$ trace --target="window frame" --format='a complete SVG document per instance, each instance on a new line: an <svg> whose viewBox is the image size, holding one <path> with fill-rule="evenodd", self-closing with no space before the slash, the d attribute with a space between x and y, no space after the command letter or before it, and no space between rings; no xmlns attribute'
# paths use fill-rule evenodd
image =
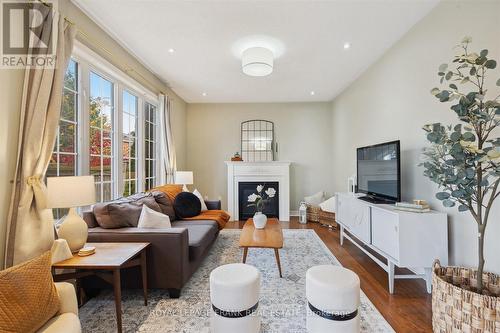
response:
<svg viewBox="0 0 500 333"><path fill-rule="evenodd" d="M146 177L145 170L146 172L146 165L147 161L145 152L142 159L144 162L144 168L141 169L144 174L142 180L142 186L146 186L147 179L153 179L153 186L158 185L161 180L161 160L162 156L160 156L161 152L160 124L160 111L159 106L154 104L147 100L144 100L143 103L144 112L142 113L145 118L146 104L150 104L151 106L155 108L155 115L154 140L148 139L154 143L154 148L155 157L154 159L148 158L148 160L154 161L154 165L155 175L152 177ZM141 144L143 149L145 150L146 136L144 136ZM143 129L143 133L145 133L146 118L142 123Z"/></svg>
<svg viewBox="0 0 500 333"><path fill-rule="evenodd" d="M112 199L122 197L124 188L123 165L122 147L123 143L123 93L126 91L137 97L136 160L136 175L137 179L136 192L141 192L145 190L145 155L144 151L145 137L145 109L147 102L156 108L156 116L160 117L160 104L159 97L124 72L78 41L75 41L72 58L77 64L78 74L78 93L79 121L77 129L78 137L78 163L77 175L90 175L90 126L89 121L90 99L90 76L92 72L111 82L113 86L113 96L114 106L112 146L113 154L113 162L112 171L113 175L112 190ZM162 143L159 137L159 117L155 129L157 163L155 169L155 185L159 185L160 175L161 147Z"/></svg>

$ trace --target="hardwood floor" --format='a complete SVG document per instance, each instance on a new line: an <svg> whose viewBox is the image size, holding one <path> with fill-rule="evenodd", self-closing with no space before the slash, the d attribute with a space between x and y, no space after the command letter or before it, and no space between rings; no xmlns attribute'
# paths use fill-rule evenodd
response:
<svg viewBox="0 0 500 333"><path fill-rule="evenodd" d="M337 258L343 266L357 273L361 281L361 288L371 301L393 328L397 332L432 332L431 319L431 296L426 291L424 280L395 280L395 292L392 296L388 291L388 281L386 272L348 240L344 240L344 246L340 246L339 239L339 232L323 227L317 223L299 224L297 218L292 217L291 222L280 222L283 228L296 229L313 229ZM244 222L229 222L225 228L242 228Z"/></svg>

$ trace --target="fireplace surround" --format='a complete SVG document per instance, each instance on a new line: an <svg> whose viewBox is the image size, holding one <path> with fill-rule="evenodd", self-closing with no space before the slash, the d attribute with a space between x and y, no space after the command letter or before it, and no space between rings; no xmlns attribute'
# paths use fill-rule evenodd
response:
<svg viewBox="0 0 500 333"><path fill-rule="evenodd" d="M246 162L226 161L227 171L227 208L232 220L238 220L245 217L240 216L239 183L252 182L263 184L274 183L278 184L276 189L279 194L278 198L278 212L279 220L284 221L289 221L290 213L290 203L289 176L290 162L279 161L265 162Z"/></svg>

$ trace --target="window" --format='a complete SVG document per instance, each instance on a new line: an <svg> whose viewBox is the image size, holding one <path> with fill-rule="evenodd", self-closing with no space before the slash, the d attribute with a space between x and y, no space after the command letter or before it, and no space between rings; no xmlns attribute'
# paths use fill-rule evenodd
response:
<svg viewBox="0 0 500 333"><path fill-rule="evenodd" d="M101 202L112 200L118 197L131 195L139 191L147 190L157 185L159 164L160 143L158 139L158 97L86 47L76 42L73 54L65 73L61 113L56 140L47 172L48 177L62 176L91 175L95 177L96 201ZM58 219L68 210L58 209L53 212Z"/></svg>
<svg viewBox="0 0 500 333"><path fill-rule="evenodd" d="M150 103L146 102L144 111L145 111L144 117L145 117L144 139L145 171L145 182L144 187L147 191L152 188L156 185L157 175L157 166L158 168L157 159L157 135L156 137L158 123L157 108Z"/></svg>
<svg viewBox="0 0 500 333"><path fill-rule="evenodd" d="M123 196L127 196L136 193L138 176L136 172L137 168L137 139L138 107L138 98L125 90L123 93L122 106L123 104L122 117L122 147L123 177L124 183Z"/></svg>
<svg viewBox="0 0 500 333"><path fill-rule="evenodd" d="M114 115L114 88L113 83L97 74L90 71L89 122L89 164L90 174L94 175L96 184L96 200L99 202L111 200L113 197L113 188L115 181L113 169L113 145L114 125L113 127Z"/></svg>
<svg viewBox="0 0 500 333"><path fill-rule="evenodd" d="M46 175L47 177L66 176L73 176L78 174L78 150L79 150L77 138L78 138L78 120L79 116L78 109L78 65L75 61L71 60L65 73L63 93L60 118L56 139L53 151ZM53 209L54 216L58 219L61 218L67 211L67 209Z"/></svg>

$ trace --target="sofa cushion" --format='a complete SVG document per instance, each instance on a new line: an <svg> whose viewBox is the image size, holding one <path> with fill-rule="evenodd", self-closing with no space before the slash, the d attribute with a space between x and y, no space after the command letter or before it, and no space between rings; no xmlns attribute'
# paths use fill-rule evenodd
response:
<svg viewBox="0 0 500 333"><path fill-rule="evenodd" d="M193 217L199 215L201 211L201 205L200 201L197 196L192 193L188 192L182 192L177 195L174 202L174 207L176 215L180 219L184 218Z"/></svg>
<svg viewBox="0 0 500 333"><path fill-rule="evenodd" d="M173 200L168 197L164 192L153 190L151 193L160 207L162 213L169 216L170 220L170 221L174 221L176 217L174 208L173 204Z"/></svg>
<svg viewBox="0 0 500 333"><path fill-rule="evenodd" d="M188 231L189 257L189 261L195 261L201 258L204 254L209 248L217 236L218 232L217 224L212 221L205 221L206 225L202 222L198 223L185 222L182 221L178 222L174 222L171 227L178 228L186 228Z"/></svg>
<svg viewBox="0 0 500 333"><path fill-rule="evenodd" d="M58 313L60 307L60 303L57 291L52 278L51 269L51 256L50 251L42 255L33 259L2 271L0 271L0 332L33 332L41 327L54 316Z"/></svg>
<svg viewBox="0 0 500 333"><path fill-rule="evenodd" d="M142 210L142 205L145 205L156 211L161 211L160 207L151 193L139 193L131 196L122 198L106 203L101 203L94 205L93 210L96 220L100 227L109 229L127 227L136 227Z"/></svg>

